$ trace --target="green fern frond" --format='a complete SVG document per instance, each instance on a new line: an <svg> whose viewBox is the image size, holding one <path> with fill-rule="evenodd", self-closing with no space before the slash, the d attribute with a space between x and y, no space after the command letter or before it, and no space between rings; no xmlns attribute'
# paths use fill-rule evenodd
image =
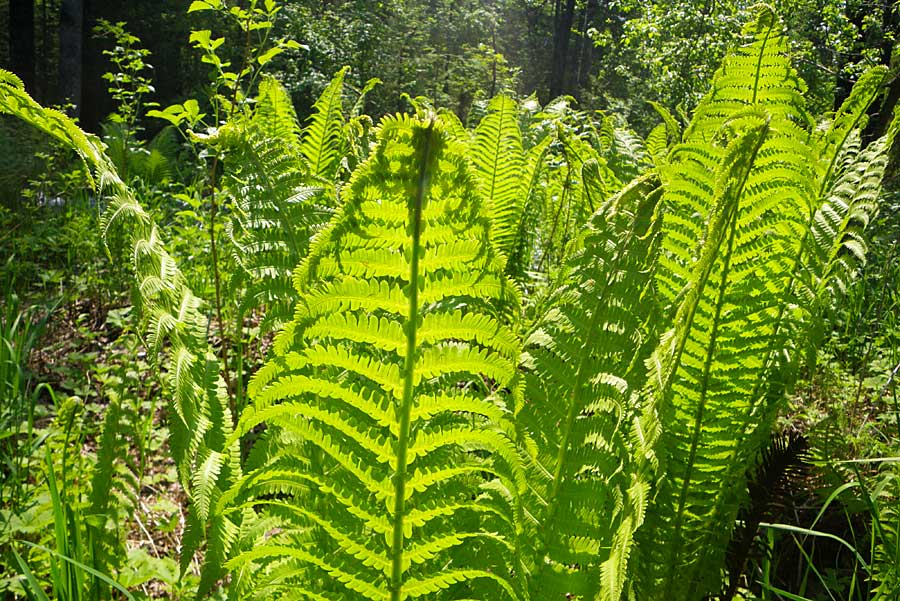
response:
<svg viewBox="0 0 900 601"><path fill-rule="evenodd" d="M546 136L543 140L529 150L526 156L522 192L522 206L513 245L507 258L506 273L520 282L524 282L528 271L534 268L538 253L537 245L540 221L542 214L541 210L545 203L542 197L542 186L547 154L552 140Z"/></svg>
<svg viewBox="0 0 900 601"><path fill-rule="evenodd" d="M663 106L655 101L649 103L660 116L663 121L653 129L645 140L645 145L649 154L655 165L662 166L666 164L669 151L682 139L681 127L673 115Z"/></svg>
<svg viewBox="0 0 900 601"><path fill-rule="evenodd" d="M480 190L492 219L491 235L496 249L507 255L511 252L515 243L515 236L523 208L523 178L525 166L525 158L518 123L518 107L514 101L504 96L497 96L489 104L488 113L481 121L475 131L475 137L470 155L475 166Z"/></svg>
<svg viewBox="0 0 900 601"><path fill-rule="evenodd" d="M805 84L793 68L788 57L789 40L778 17L769 6L760 4L752 9L753 15L742 33L745 43L727 56L714 77L711 90L699 105L685 133L685 139L713 141L733 115L748 107L763 106L773 121L783 128L791 124L800 129L811 129L813 123L805 108L803 94L806 90Z"/></svg>
<svg viewBox="0 0 900 601"><path fill-rule="evenodd" d="M284 147L284 151L294 160L300 156L302 132L289 94L282 84L272 77L264 77L259 84L254 113L252 119L258 130L270 138L278 140Z"/></svg>
<svg viewBox="0 0 900 601"><path fill-rule="evenodd" d="M206 319L200 310L202 303L191 291L172 257L168 254L158 229L129 188L124 184L96 138L86 134L70 119L61 113L40 107L9 77L0 77L0 111L17 117L47 133L77 152L92 171L99 192L105 195L108 205L101 220L103 235L116 223L123 222L133 248L132 265L146 322L147 338L153 354L166 352L167 361L162 364L179 373L174 391L170 443L182 483L195 503L206 505L212 500L205 496L210 489L193 490L191 478L197 458L211 452L220 453L226 457L216 485L225 488L227 483L241 474L238 444L224 446L231 433L232 423L219 365L206 338ZM209 539L208 548L214 550L219 546L215 539ZM188 356L202 357L206 360L186 361ZM185 553L190 556L196 548L185 548Z"/></svg>
<svg viewBox="0 0 900 601"><path fill-rule="evenodd" d="M889 601L895 597L900 587L900 476L894 471L886 471L869 495L874 519L878 522L874 528L876 540L873 565L873 580L876 585L872 592L874 601Z"/></svg>
<svg viewBox="0 0 900 601"><path fill-rule="evenodd" d="M794 314L785 309L792 301L790 283L815 197L814 154L808 145L810 137L800 84L787 56L788 47L780 25L768 7L757 7L755 20L744 30L751 42L726 58L680 144L671 151L660 171L665 188L665 234L655 280L671 323L650 363L650 393L656 400L659 413L658 455L664 473L642 529L638 531L637 595L643 598L695 599L717 591L728 537L744 493L746 469L767 435L784 396L762 385L778 369L790 369L773 354L786 346L784 342ZM789 381L792 375L786 372L779 381Z"/></svg>
<svg viewBox="0 0 900 601"><path fill-rule="evenodd" d="M643 361L652 349L648 343L654 339L652 286L659 222L655 209L662 192L652 177L633 184L592 217L580 245L582 249L567 263L568 283L557 292L554 307L531 336L527 349L526 402L518 417L536 441L538 467L531 482L537 493L530 511L537 519L535 572L531 576L532 599L562 598L570 592L587 599L618 600L625 585L628 559L633 533L643 520L643 492L649 485L642 449L629 435L635 422L642 421L640 405L634 401L645 377Z"/></svg>
<svg viewBox="0 0 900 601"><path fill-rule="evenodd" d="M236 210L228 231L238 269L232 278L231 289L238 298L239 316L265 308L265 317L260 325L263 331L275 329L289 320L296 295L291 284L291 272L306 254L311 236L327 219L329 213L322 204L322 189L310 185L311 177L300 151L299 126L288 94L276 80L266 79L262 83L253 115L232 125L234 131L232 149L227 158L225 184Z"/></svg>
<svg viewBox="0 0 900 601"><path fill-rule="evenodd" d="M764 358L760 342L773 333L776 301L766 287L779 270L778 247L773 244L774 260L764 268L746 263L748 255L758 252L760 236L775 234L749 226L756 218L744 194L754 191L754 176L759 172L771 126L765 120L731 143L713 187L716 199L694 268L676 312L674 334L665 336L651 364L651 382L655 382L661 425L659 451L666 474L649 509L646 525L638 533L642 554L637 583L639 596L691 599L718 588L719 569L733 516L725 517L713 528L701 516L713 515L721 504L736 514L745 463L734 459L747 450L735 447L741 433L757 424L750 423L756 399L748 398ZM775 219L768 219L769 227L778 227L785 238L791 231ZM751 294L758 299L746 312L735 308L748 305ZM686 177L700 177L697 171ZM667 266L661 261L659 272Z"/></svg>
<svg viewBox="0 0 900 601"><path fill-rule="evenodd" d="M518 354L517 338L503 325L506 313L518 303L515 287L502 276L502 260L490 244L489 223L464 152L437 123L399 117L385 119L379 127L377 148L348 184L347 200L295 273L300 296L293 322L277 338L275 355L250 384L253 406L243 413L236 435L266 424L261 463L221 496L218 513L225 516L241 507L254 507L263 520L277 512L283 523L279 531L257 541L246 541L227 563L232 570L254 575L254 588L271 597L278 590L311 597L385 599L430 598L518 598L520 593L509 551L517 545L517 500L525 482L512 436L510 388ZM281 490L283 504L275 508L267 498L275 490ZM309 458L300 464L287 458Z"/></svg>
<svg viewBox="0 0 900 601"><path fill-rule="evenodd" d="M829 307L845 293L860 266L864 264L867 250L865 230L877 213L882 180L888 161L885 138L875 141L863 151L859 150L859 130L848 140L843 143L844 150L837 169L838 176L813 217L803 267L805 273L801 275L808 287L800 291L814 315Z"/></svg>
<svg viewBox="0 0 900 601"><path fill-rule="evenodd" d="M336 175L343 152L344 141L342 136L344 124L343 103L343 91L344 79L350 68L345 67L337 72L314 105L314 110L304 131L301 147L301 153L306 159L310 172L328 182L333 181Z"/></svg>
<svg viewBox="0 0 900 601"><path fill-rule="evenodd" d="M816 146L819 152L820 190L823 194L831 186L835 178L839 159L844 152L844 147L855 132L860 132L865 127L868 116L868 109L882 91L888 75L887 67L877 66L867 70L854 85L849 95L835 114L827 129L818 131Z"/></svg>

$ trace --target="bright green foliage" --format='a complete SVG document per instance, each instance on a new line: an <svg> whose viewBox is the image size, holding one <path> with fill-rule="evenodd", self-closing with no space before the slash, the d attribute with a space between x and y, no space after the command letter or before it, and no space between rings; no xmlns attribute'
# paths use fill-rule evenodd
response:
<svg viewBox="0 0 900 601"><path fill-rule="evenodd" d="M343 129L344 125L343 104L343 84L348 68L344 67L335 76L314 105L314 112L310 118L309 124L305 130L300 150L307 161L311 173L329 182L334 180L344 151Z"/></svg>
<svg viewBox="0 0 900 601"><path fill-rule="evenodd" d="M866 253L865 238L898 122L886 137L862 149L860 129L887 75L879 68L864 76L828 126L814 129L779 21L767 7L756 7L742 47L725 61L685 131L668 111L655 105L663 121L644 143L610 116L572 110L564 98L541 110L536 102L495 97L474 132L424 98L408 98L418 116L386 117L376 129L358 106L343 116L343 68L326 89L302 134L286 91L273 79L262 79L256 103L236 103L227 123L205 139L224 163L224 179L209 186L215 207L223 184L233 210L230 234L238 270L224 307L243 315L266 311L266 325L283 325L268 361L251 380L248 405L234 429L219 364L207 338L208 316L163 245L161 234L98 145L61 114L34 105L13 76L0 72L0 110L19 116L80 151L110 201L104 228L122 222L133 242L133 264L150 346L164 361L174 394L169 413L181 481L191 499L182 569L205 541L201 598L218 582L228 582L231 598L370 600L619 599L692 601L714 595L722 582L725 551L746 489L746 475L766 440L822 313L846 289ZM100 514L112 458L102 452L92 504ZM515 280L538 293L524 309ZM879 554L889 553L894 530L884 527ZM111 403L107 431L114 434L121 406ZM197 103L179 109L200 119ZM201 45L221 46L199 31Z"/></svg>
<svg viewBox="0 0 900 601"><path fill-rule="evenodd" d="M633 532L642 522L650 484L647 460L652 451L644 433L648 426L637 394L644 382L644 363L655 339L652 282L660 220L656 211L661 192L654 177L638 181L604 206L589 221L581 247L568 263L566 284L554 294L553 310L540 321L527 344L525 405L519 415L524 428L533 434L536 466L531 485L536 497L529 509L539 522L533 541L538 554L531 580L532 599L557 599L571 593L585 599L618 600L624 587Z"/></svg>
<svg viewBox="0 0 900 601"><path fill-rule="evenodd" d="M856 244L874 209L874 195L883 170L881 141L852 169L842 162L837 186L832 189L818 164L832 165L828 152L854 155L851 128L843 116L835 120L845 137L829 147L813 136L803 104L802 87L787 58L788 45L776 18L768 8L758 7L755 20L744 30L749 43L726 59L685 134L683 143L674 147L658 165L667 192L663 247L657 273L660 294L672 317L672 334L657 351L656 364L662 367L656 390L661 426L659 450L662 476L644 528L639 532L640 566L636 572L639 596L650 598L694 599L717 591L724 549L745 490L745 472L764 443L797 369L795 346L802 343L821 315L824 299L797 312L795 279L805 268L814 271L821 299L826 286L853 278L856 264L846 255L862 256ZM818 251L805 253L810 237Z"/></svg>
<svg viewBox="0 0 900 601"><path fill-rule="evenodd" d="M873 592L875 601L888 601L896 598L897 593L900 589L900 476L895 469L887 471L878 483L870 497L872 506L873 528L875 535L874 580L877 585Z"/></svg>
<svg viewBox="0 0 900 601"><path fill-rule="evenodd" d="M663 474L644 529L639 532L642 554L638 577L638 596L649 598L694 599L716 590L731 528L743 496L745 472L767 434L782 396L758 385L784 335L783 321L792 315L784 311L812 197L809 150L798 124L803 122L802 96L786 55L787 44L771 11L760 7L756 20L744 30L751 42L726 60L686 133L684 142L672 150L669 164L660 169L666 190L663 248L657 273L660 294L674 317L670 374L662 380L657 402L661 425L659 452Z"/></svg>
<svg viewBox="0 0 900 601"><path fill-rule="evenodd" d="M280 84L272 78L265 78L260 85L255 111L252 116L233 125L236 142L226 161L227 171L226 185L236 210L230 233L236 261L240 268L233 276L231 286L239 300L239 315L245 315L255 310L265 309L264 330L273 329L289 321L296 297L291 281L292 270L305 257L313 229L325 221L326 213L315 204L323 194L321 188L311 186L310 168L301 154L300 129L289 97Z"/></svg>
<svg viewBox="0 0 900 601"><path fill-rule="evenodd" d="M265 423L268 428L254 450L256 466L218 501L224 514L255 506L268 534L245 527L252 546L228 561L243 591L266 599L279 594L333 599L517 598L511 562L515 556L517 498L524 483L511 433L510 413L518 343L501 318L518 304L515 287L502 275L502 260L489 243L489 224L462 147L450 140L439 124L399 116L382 121L374 154L351 178L346 202L297 271L296 282L301 295L294 320L277 339L275 357L257 373L250 387L253 404L242 414L238 434Z"/></svg>
<svg viewBox="0 0 900 601"><path fill-rule="evenodd" d="M507 258L507 273L514 277L519 281L525 279L525 274L532 266L536 252L537 236L542 215L540 210L542 206L540 192L546 157L551 141L549 137L530 149L526 155L521 202L522 206L512 247L508 249L509 254Z"/></svg>
<svg viewBox="0 0 900 601"><path fill-rule="evenodd" d="M846 290L857 270L864 262L867 249L864 231L878 210L877 201L887 163L887 149L891 147L900 123L895 120L887 135L862 149L860 136L867 119L867 109L880 93L887 74L885 69L875 67L862 76L827 128L821 128L815 132L816 170L818 197L800 267L798 292L811 314L815 315L838 300Z"/></svg>
<svg viewBox="0 0 900 601"><path fill-rule="evenodd" d="M476 129L471 155L476 170L479 189L491 215L492 225L491 233L495 248L506 255L512 250L522 214L525 186L529 181L526 175L526 158L523 150L516 103L504 96L498 96L491 101L488 115L483 118Z"/></svg>

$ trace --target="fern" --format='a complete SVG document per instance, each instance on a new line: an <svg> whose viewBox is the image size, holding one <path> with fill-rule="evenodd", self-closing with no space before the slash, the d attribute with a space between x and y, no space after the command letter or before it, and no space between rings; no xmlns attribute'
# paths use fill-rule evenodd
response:
<svg viewBox="0 0 900 601"><path fill-rule="evenodd" d="M241 526L248 533L260 521L278 526L228 560L228 567L240 577L239 587L264 597L280 594L311 598L366 599L449 598L519 598L513 574L518 498L524 480L511 434L510 416L518 343L500 319L518 302L515 289L502 275L502 262L489 243L489 225L462 150L437 124L399 116L382 122L374 155L352 176L347 200L295 274L301 297L294 320L276 340L276 356L256 375L250 387L254 405L243 413L236 436L265 423L267 431L252 453L259 464L220 498L221 515L238 515L249 506L258 512Z"/></svg>
<svg viewBox="0 0 900 601"><path fill-rule="evenodd" d="M233 276L231 288L238 301L238 316L265 309L265 317L261 325L263 331L274 329L289 321L296 296L290 279L294 268L306 255L312 233L327 220L328 213L322 205L322 187L312 186L312 178L300 151L300 129L288 94L276 80L267 77L260 84L255 111L251 116L233 123L233 143L226 162L227 173L226 186L236 211L229 231L236 262L240 268Z"/></svg>
<svg viewBox="0 0 900 601"><path fill-rule="evenodd" d="M900 586L900 478L895 470L888 470L875 485L869 500L873 515L875 536L875 545L873 567L873 580L876 585L873 590L873 599L878 601L895 599Z"/></svg>
<svg viewBox="0 0 900 601"><path fill-rule="evenodd" d="M190 481L199 458L210 452L222 453L225 459L214 489L224 487L229 480L240 475L239 449L236 443L224 444L231 433L231 419L219 365L206 338L206 319L200 312L201 302L189 289L175 262L166 250L159 230L128 187L120 179L97 139L82 132L72 120L57 111L43 108L32 100L14 75L0 70L0 111L17 117L50 135L75 150L92 170L98 189L109 201L101 222L104 234L116 223L122 222L133 246L132 266L146 323L146 338L155 354L166 351L168 372L172 380L174 395L170 407L171 446L182 484L192 500L190 527L197 536L187 539L182 558L183 569L199 545L204 527L196 513L196 506L208 504L212 489L195 490ZM202 583L201 593L215 582L217 572L214 565L209 577ZM211 553L206 560L216 559Z"/></svg>
<svg viewBox="0 0 900 601"><path fill-rule="evenodd" d="M498 96L489 103L489 112L476 127L471 156L475 166L480 190L490 212L492 223L491 233L496 250L508 255L515 244L514 236L517 225L521 220L524 178L525 172L525 158L518 124L517 107L514 101L504 96Z"/></svg>
<svg viewBox="0 0 900 601"><path fill-rule="evenodd" d="M345 67L337 72L314 106L314 111L304 132L300 149L308 164L310 172L328 182L334 181L344 150L343 128L344 124L343 105L342 100L344 79L349 68Z"/></svg>
<svg viewBox="0 0 900 601"><path fill-rule="evenodd" d="M797 261L796 288L800 303L808 312L806 337L814 344L817 340L818 317L841 297L865 260L867 249L865 230L878 211L878 198L889 155L900 126L900 120L895 116L885 136L861 149L861 134L866 124L866 110L877 97L887 75L883 68L877 67L866 72L860 79L827 128L820 128L815 139L818 196L803 245L803 252Z"/></svg>
<svg viewBox="0 0 900 601"><path fill-rule="evenodd" d="M532 482L536 497L530 512L538 518L536 570L532 579L532 599L564 598L567 593L586 599L618 600L624 587L633 532L642 523L650 476L644 465L649 448L640 442L640 432L646 427L636 393L644 381L644 361L653 347L652 276L659 222L655 212L660 193L652 177L637 182L593 216L584 235L583 249L568 262L569 282L556 293L554 308L531 335L527 352L526 403L520 415L524 427L535 437L537 467Z"/></svg>
<svg viewBox="0 0 900 601"><path fill-rule="evenodd" d="M785 354L788 333L804 318L791 310L793 277L816 197L815 152L810 146L809 120L802 103L802 88L787 59L787 43L776 18L767 7L757 7L755 20L744 30L751 42L727 58L686 132L684 142L671 151L661 169L668 212L657 281L671 313L673 331L660 347L657 391L661 426L659 450L663 476L643 530L638 533L643 567L638 580L638 596L690 599L713 593L718 586L728 536L744 496L746 470L767 437L796 365Z"/></svg>

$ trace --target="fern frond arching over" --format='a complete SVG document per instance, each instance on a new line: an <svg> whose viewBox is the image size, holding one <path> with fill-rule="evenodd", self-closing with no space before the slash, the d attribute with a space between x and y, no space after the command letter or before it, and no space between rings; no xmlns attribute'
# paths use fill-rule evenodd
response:
<svg viewBox="0 0 900 601"><path fill-rule="evenodd" d="M202 301L193 294L172 256L167 252L160 230L129 188L121 179L96 138L85 133L67 115L40 106L27 95L18 79L0 70L0 112L12 115L43 131L77 152L91 170L98 193L108 202L101 221L102 234L121 221L132 246L131 262L136 282L147 341L153 354L162 354L174 394L169 406L170 446L176 462L179 478L191 501L187 532L183 546L182 571L206 536L206 527L196 509L209 504L213 495L241 474L238 443L226 443L232 432L232 421L219 363L206 337L206 318L201 311ZM222 573L221 563L216 560L227 548L227 543L210 533L205 564L208 568L200 584L201 594L212 586ZM215 453L217 477L201 490L193 487L192 476L201 458Z"/></svg>
<svg viewBox="0 0 900 601"><path fill-rule="evenodd" d="M807 87L793 67L788 56L789 48L788 36L779 18L769 6L759 4L751 10L752 17L741 33L745 43L726 56L713 79L710 90L698 107L684 135L685 139L713 141L723 127L737 112L753 106L764 106L773 120L786 129L790 123L801 129L810 130L813 124L803 97Z"/></svg>
<svg viewBox="0 0 900 601"><path fill-rule="evenodd" d="M650 484L645 455L653 452L649 444L642 444L638 432L647 428L637 394L644 382L644 364L654 339L652 279L660 220L656 212L661 191L655 178L648 177L627 188L591 217L579 250L568 263L569 282L557 292L553 310L540 322L527 345L525 402L518 416L534 440L538 466L531 480L536 496L529 509L539 522L535 535L537 555L531 581L532 599L565 598L566 594L605 601L618 601L624 587L633 533L642 522Z"/></svg>
<svg viewBox="0 0 900 601"><path fill-rule="evenodd" d="M348 183L348 199L295 273L300 296L294 320L276 340L276 356L256 375L251 385L253 404L241 417L239 433L266 423L265 437L257 443L261 462L219 500L223 515L253 506L262 520L277 520L279 531L248 546L227 563L233 571L255 575L253 587L269 596L281 589L338 599L519 598L515 557L518 500L524 481L512 435L511 414L518 341L500 318L517 305L517 289L502 275L502 262L490 243L488 220L463 150L436 123L398 116L385 119L379 127L377 149ZM280 490L278 503L268 496Z"/></svg>
<svg viewBox="0 0 900 601"><path fill-rule="evenodd" d="M679 146L674 147L661 171L667 207L661 256L656 279L664 306L668 305L672 333L664 337L654 363L664 367L655 374L661 430L658 449L664 474L642 530L638 533L643 569L638 571L639 596L689 600L717 590L724 551L743 493L746 467L756 455L783 397L757 385L772 368L772 349L784 348L785 321L796 317L787 310L791 278L815 192L801 90L787 56L787 43L773 14L763 6L745 32L752 42L726 59Z"/></svg>

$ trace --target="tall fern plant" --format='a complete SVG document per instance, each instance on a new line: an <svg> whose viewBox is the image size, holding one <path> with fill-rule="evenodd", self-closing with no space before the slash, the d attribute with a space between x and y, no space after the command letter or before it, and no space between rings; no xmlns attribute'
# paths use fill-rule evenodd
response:
<svg viewBox="0 0 900 601"><path fill-rule="evenodd" d="M236 436L266 424L266 431L255 444L252 469L219 499L219 512L232 517L250 535L227 565L238 577L235 584L255 598L298 592L310 598L382 599L441 598L520 598L515 561L523 475L512 435L518 341L503 323L518 304L516 288L503 276L503 264L490 243L489 222L462 147L453 142L438 123L397 116L381 122L375 154L352 176L347 200L295 274L300 298L294 320L277 338L275 354L250 385L253 405L243 413Z"/></svg>
<svg viewBox="0 0 900 601"><path fill-rule="evenodd" d="M726 59L680 142L657 162L666 192L664 234L656 281L672 326L656 353L668 376L659 378L653 390L661 426L659 442L660 478L644 527L638 533L637 595L645 598L697 599L719 590L724 554L737 512L746 495L745 473L766 441L795 374L803 342L820 317L826 283L852 277L854 264L840 252L809 252L809 247L846 248L859 258L865 252L854 244L874 208L871 189L858 192L859 202L846 205L829 199L835 194L846 197L833 183L852 176L853 168L840 177L832 170L860 122L841 113L833 124L843 132L818 138L803 104L803 86L790 64L787 41L778 18L766 7L757 7L755 19L743 31L748 42ZM817 302L804 302L798 293L809 278L818 282ZM865 163L880 182L878 155L886 142L879 141ZM853 103L868 106L859 92Z"/></svg>
<svg viewBox="0 0 900 601"><path fill-rule="evenodd" d="M840 294L865 255L865 227L874 212L886 155L899 127L864 149L859 139L866 110L885 79L883 70L867 74L828 125L816 128L803 105L803 86L789 64L786 39L772 11L760 6L744 32L748 42L726 60L684 134L669 113L645 145L653 165L624 188L618 177L646 161L636 142L601 120L598 128L573 128L558 105L542 113L543 125L522 135L522 107L498 97L473 134L448 114L432 115L421 101L419 117L386 117L375 130L376 145L360 144L362 122L342 116L342 70L326 91L308 128L301 134L286 95L273 80L263 81L257 108L221 129L218 142L235 144L227 182L237 210L232 230L235 252L244 269L235 289L247 291L241 311L268 309L273 323L287 322L268 361L251 379L248 405L233 430L220 365L207 342L201 303L187 288L157 229L104 156L100 145L60 114L36 106L13 76L0 73L0 110L20 117L80 150L110 199L107 223L128 220L149 341L164 354L173 385L173 447L191 504L183 565L206 540L201 596L230 572L230 594L237 598L373 599L621 599L700 599L718 592L731 530L746 493L745 475L766 440L805 349L815 343L818 317ZM525 321L517 282L534 266L552 273L554 283L534 324ZM610 151L634 155L634 161L607 160ZM537 214L548 218L544 227L530 228ZM359 162L346 185L341 174ZM241 466L240 442L251 448Z"/></svg>

